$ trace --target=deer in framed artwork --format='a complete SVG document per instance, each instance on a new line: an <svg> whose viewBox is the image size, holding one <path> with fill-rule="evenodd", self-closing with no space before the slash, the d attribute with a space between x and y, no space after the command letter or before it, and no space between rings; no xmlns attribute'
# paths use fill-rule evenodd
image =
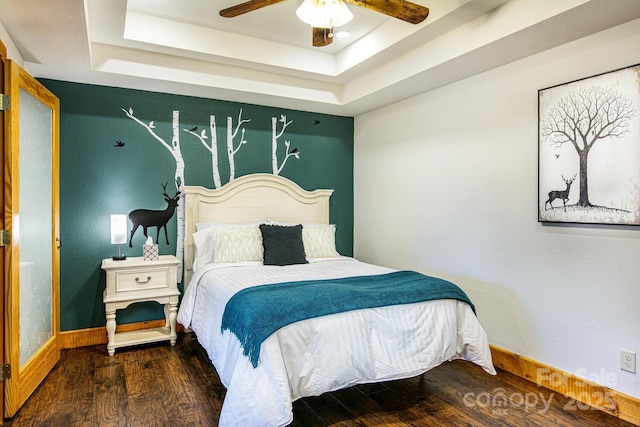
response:
<svg viewBox="0 0 640 427"><path fill-rule="evenodd" d="M175 196L171 197L167 194L166 189L167 183L162 185L164 198L167 203L166 209L162 210L137 209L129 213L129 218L133 225L129 241L129 246L132 247L132 239L138 227L142 226L144 236L148 237L147 230L150 227L157 227L156 244L159 240L160 229L164 227L166 243L169 244L169 242L166 225L173 216L179 200L181 192L178 185Z"/></svg>
<svg viewBox="0 0 640 427"><path fill-rule="evenodd" d="M569 199L569 195L571 186L577 175L578 174L574 174L571 178L567 179L563 173L561 176L567 187L563 190L553 190L548 193L548 198L545 204L545 210L547 210L547 205L548 203L551 209L555 209L552 204L554 200L558 199L562 200L564 209L566 212L566 204Z"/></svg>

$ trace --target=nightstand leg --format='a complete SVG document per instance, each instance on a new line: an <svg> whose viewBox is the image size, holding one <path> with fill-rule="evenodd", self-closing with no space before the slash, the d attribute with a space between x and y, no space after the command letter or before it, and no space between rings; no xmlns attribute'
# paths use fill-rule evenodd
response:
<svg viewBox="0 0 640 427"><path fill-rule="evenodd" d="M177 313L178 309L176 304L169 304L165 306L165 311L168 306L169 308L168 321L170 328L170 345L175 346L177 339L176 327Z"/></svg>
<svg viewBox="0 0 640 427"><path fill-rule="evenodd" d="M164 307L165 324L165 328L169 328L170 326L170 321L169 317L170 311L170 305L168 302L166 305L165 303L163 309Z"/></svg>
<svg viewBox="0 0 640 427"><path fill-rule="evenodd" d="M115 351L115 345L116 315L116 309L112 310L106 310L106 326L108 338L108 343L107 348L109 356L114 355Z"/></svg>

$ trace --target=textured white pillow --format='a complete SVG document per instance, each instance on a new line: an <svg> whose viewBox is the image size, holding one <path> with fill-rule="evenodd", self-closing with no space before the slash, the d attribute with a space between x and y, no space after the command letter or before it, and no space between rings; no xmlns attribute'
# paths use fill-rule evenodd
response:
<svg viewBox="0 0 640 427"><path fill-rule="evenodd" d="M262 236L258 225L244 225L246 226L226 227L215 227L214 235L215 245L213 261L217 263L230 262L259 261L263 260L263 253Z"/></svg>
<svg viewBox="0 0 640 427"><path fill-rule="evenodd" d="M336 257L340 256L335 247L335 225L331 224L303 224L302 236L306 258L323 258Z"/></svg>
<svg viewBox="0 0 640 427"><path fill-rule="evenodd" d="M233 225L215 224L193 234L194 246L196 247L193 265L193 270L196 271L198 267L211 262L227 262L258 261L262 260L263 254L262 239L258 224L245 224Z"/></svg>

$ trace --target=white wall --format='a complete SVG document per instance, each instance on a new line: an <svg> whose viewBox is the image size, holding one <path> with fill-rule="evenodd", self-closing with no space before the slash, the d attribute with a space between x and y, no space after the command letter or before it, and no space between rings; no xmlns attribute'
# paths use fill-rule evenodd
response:
<svg viewBox="0 0 640 427"><path fill-rule="evenodd" d="M578 374L627 394L640 398L640 376L619 370L621 347L640 352L640 227L581 225L543 225L537 222L537 90L640 62L640 20L632 22L355 118L355 256L360 259L397 268L409 268L454 281L466 291L473 300L492 344L569 372Z"/></svg>
<svg viewBox="0 0 640 427"><path fill-rule="evenodd" d="M4 26L0 22L0 38L7 49L7 57L15 62L22 67L24 62L23 59Z"/></svg>

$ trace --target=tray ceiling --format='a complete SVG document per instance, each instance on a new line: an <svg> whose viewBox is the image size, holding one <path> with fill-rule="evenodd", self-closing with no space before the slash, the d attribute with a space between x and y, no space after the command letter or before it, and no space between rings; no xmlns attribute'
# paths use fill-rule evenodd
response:
<svg viewBox="0 0 640 427"><path fill-rule="evenodd" d="M344 115L356 115L587 35L640 17L640 3L636 0L569 0L546 2L529 0L415 0L430 9L429 17L422 24L414 25L350 4L354 19L342 28L351 35L322 48L311 47L311 29L295 17L295 11L301 1L289 0L230 19L219 17L219 10L241 2L228 0L50 0L0 0L0 20L25 62L24 67L37 77L149 90Z"/></svg>

